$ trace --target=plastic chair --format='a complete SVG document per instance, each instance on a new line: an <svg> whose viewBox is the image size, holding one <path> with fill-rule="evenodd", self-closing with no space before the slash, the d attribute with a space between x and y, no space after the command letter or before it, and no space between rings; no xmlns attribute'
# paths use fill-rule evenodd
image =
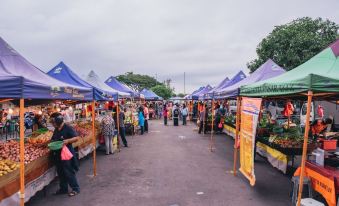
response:
<svg viewBox="0 0 339 206"><path fill-rule="evenodd" d="M304 177L303 182L303 191L302 198L313 198L313 191L310 179L308 177ZM296 176L292 177L292 205L296 205L298 196L299 184L300 178L299 176ZM306 186L307 188L304 187ZM309 194L306 194L307 193Z"/></svg>

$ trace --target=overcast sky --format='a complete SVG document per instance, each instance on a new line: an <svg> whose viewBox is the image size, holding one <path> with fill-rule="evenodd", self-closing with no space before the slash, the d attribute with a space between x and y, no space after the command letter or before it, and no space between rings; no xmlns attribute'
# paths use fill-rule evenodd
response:
<svg viewBox="0 0 339 206"><path fill-rule="evenodd" d="M258 43L271 32L275 25L285 24L296 18L305 16L326 18L339 23L339 0L285 0L281 1L269 0L177 0L105 0L96 1L82 0L60 0L56 1L40 0L1 0L0 11L0 36L31 62L46 72L62 60L81 76L87 75L90 70L94 69L103 80L111 75L115 76L130 71L156 76L161 81L170 77L177 92L183 92L183 73L186 72L186 93L191 92L199 86L209 84L213 86L217 84L227 76L231 78L235 73L241 69L247 73L246 63L256 57L255 49Z"/></svg>

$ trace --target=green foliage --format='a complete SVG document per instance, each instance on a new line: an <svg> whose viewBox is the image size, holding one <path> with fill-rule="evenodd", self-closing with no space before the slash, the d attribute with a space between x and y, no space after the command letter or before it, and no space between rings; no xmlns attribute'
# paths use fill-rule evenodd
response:
<svg viewBox="0 0 339 206"><path fill-rule="evenodd" d="M117 80L122 82L129 86L130 87L138 91L143 90L141 89L146 88L148 89L154 87L158 85L162 85L162 83L158 82L155 78L147 75L135 74L132 72L128 72L124 74L117 76Z"/></svg>
<svg viewBox="0 0 339 206"><path fill-rule="evenodd" d="M164 85L157 85L151 88L151 90L159 96L164 98L165 99L170 99L168 98L172 97L173 93L173 91L169 88Z"/></svg>
<svg viewBox="0 0 339 206"><path fill-rule="evenodd" d="M180 93L175 96L177 96L182 98L186 96L184 95L186 94Z"/></svg>
<svg viewBox="0 0 339 206"><path fill-rule="evenodd" d="M338 31L339 25L328 20L322 20L321 18L313 19L309 17L305 17L294 20L288 24L277 26L274 29L267 37L263 39L257 47L256 51L258 58L246 64L252 73L254 71L269 58L270 58L278 64L287 70L290 70L305 62L325 48L339 37Z"/></svg>

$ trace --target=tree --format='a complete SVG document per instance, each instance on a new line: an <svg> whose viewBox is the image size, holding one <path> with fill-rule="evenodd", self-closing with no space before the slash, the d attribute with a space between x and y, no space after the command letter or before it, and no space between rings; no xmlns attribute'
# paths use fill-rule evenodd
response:
<svg viewBox="0 0 339 206"><path fill-rule="evenodd" d="M276 26L272 32L258 44L256 51L258 58L246 64L252 73L254 71L269 58L270 58L278 64L287 70L290 70L305 62L325 48L339 37L338 28L339 30L339 25L328 20L322 20L321 18L313 19L309 17L305 17L294 20L291 22L284 25Z"/></svg>
<svg viewBox="0 0 339 206"><path fill-rule="evenodd" d="M165 98L163 99L167 99L170 98L173 94L172 90L171 89L166 87L166 86L162 84L163 85L157 85L151 88L151 90L159 96Z"/></svg>
<svg viewBox="0 0 339 206"><path fill-rule="evenodd" d="M186 96L184 95L186 94L180 93L178 94L177 95L177 96L182 98Z"/></svg>
<svg viewBox="0 0 339 206"><path fill-rule="evenodd" d="M147 75L135 74L132 72L128 72L124 74L117 76L117 80L122 82L124 83L135 90L139 91L143 89L143 88L147 88L148 89L153 87L157 85L161 85L163 83L158 82L155 78Z"/></svg>

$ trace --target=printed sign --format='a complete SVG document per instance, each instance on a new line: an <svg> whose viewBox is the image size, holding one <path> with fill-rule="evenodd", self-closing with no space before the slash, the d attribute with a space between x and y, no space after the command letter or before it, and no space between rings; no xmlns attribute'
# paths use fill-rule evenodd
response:
<svg viewBox="0 0 339 206"><path fill-rule="evenodd" d="M258 118L260 111L262 98L251 98L243 97L242 100L241 113L240 136L240 172L249 180L251 185L254 186L256 181L254 171L254 154L255 142L256 130L258 122Z"/></svg>

